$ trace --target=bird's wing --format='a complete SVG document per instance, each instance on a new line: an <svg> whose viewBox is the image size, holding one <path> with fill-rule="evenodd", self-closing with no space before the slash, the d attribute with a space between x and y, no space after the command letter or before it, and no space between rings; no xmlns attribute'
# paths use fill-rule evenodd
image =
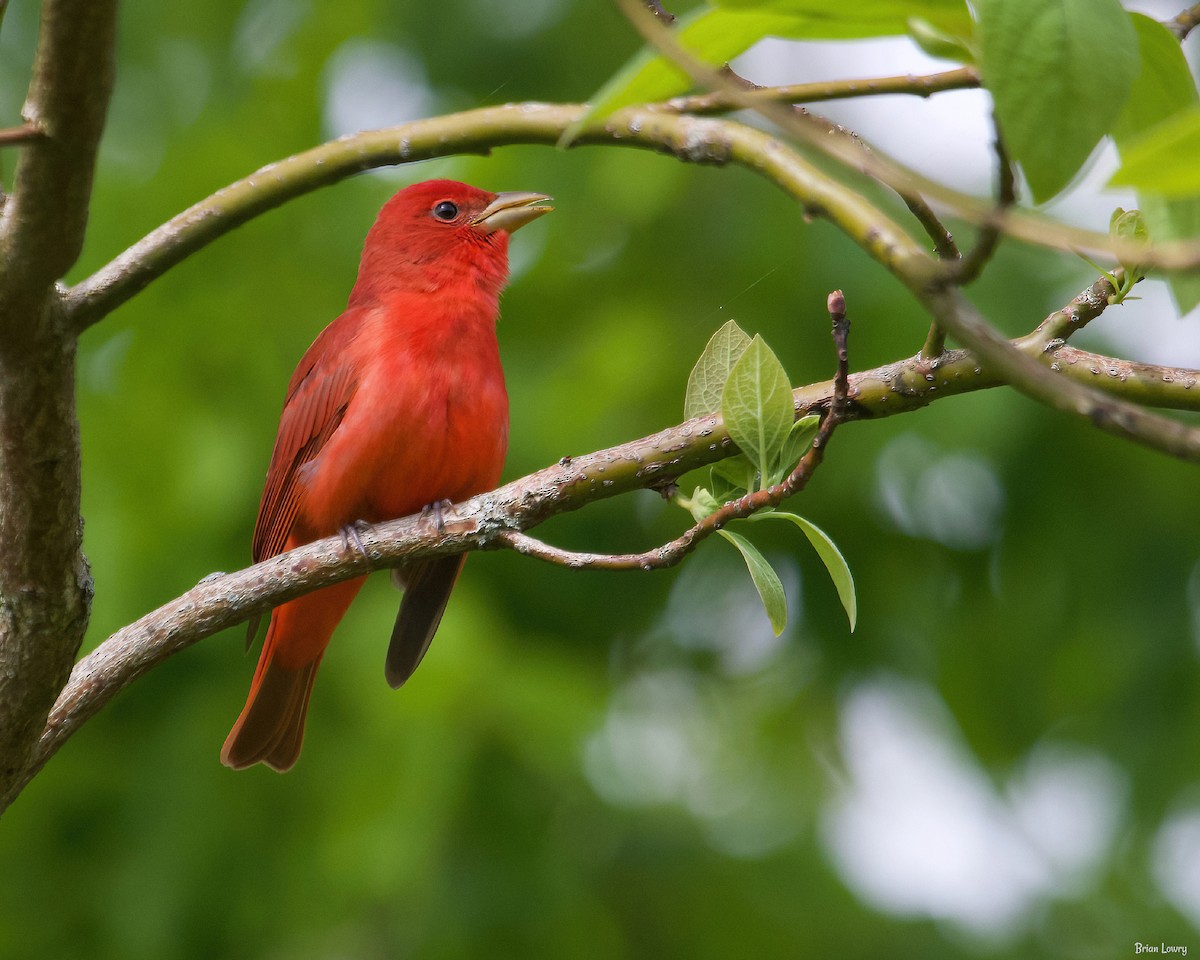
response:
<svg viewBox="0 0 1200 960"><path fill-rule="evenodd" d="M357 376L349 364L337 362L343 343L346 326L335 322L320 335L301 361L289 385L253 536L252 555L256 563L282 552L298 510L301 491L298 482L300 469L317 455L341 422L357 386Z"/></svg>

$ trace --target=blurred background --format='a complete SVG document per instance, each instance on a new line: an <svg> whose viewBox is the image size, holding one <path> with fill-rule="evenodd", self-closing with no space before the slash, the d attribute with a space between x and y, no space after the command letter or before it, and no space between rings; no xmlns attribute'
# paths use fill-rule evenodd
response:
<svg viewBox="0 0 1200 960"><path fill-rule="evenodd" d="M291 774L226 771L216 759L254 670L240 628L199 643L139 681L72 739L8 812L0 829L0 958L812 957L1133 957L1137 944L1200 946L1200 532L1196 469L1095 432L1006 391L988 391L840 431L823 468L794 506L836 539L856 576L861 614L853 635L819 560L796 531L754 528L788 588L792 618L776 639L731 545L711 541L676 572L572 572L501 552L471 558L428 659L400 694L384 685L381 665L398 598L385 575L373 578L336 635L316 686L303 758ZM902 288L824 222L810 223L770 184L739 169L700 168L628 149L520 147L360 176L265 215L188 260L85 335L78 360L87 549L97 586L89 646L215 571L243 568L285 384L304 348L345 303L365 233L382 202L403 184L436 176L554 195L557 212L517 236L499 333L513 408L508 478L679 422L687 373L710 335L729 317L767 338L798 385L831 375L825 293L843 287L854 322L851 366L860 370L916 353L929 323ZM608 3L484 0L407 1L215 0L199 6L131 0L122 5L118 79L79 279L185 207L262 165L346 132L507 100L586 100L638 47L631 30ZM948 92L928 102L891 97L828 111L880 145L965 189L988 189L986 95ZM1007 334L1022 334L1094 279L1084 262L1009 244L970 295ZM1144 283L1143 299L1108 311L1079 343L1139 359L1200 366L1200 316L1179 318L1161 285ZM936 67L900 42L762 45L740 62L759 82L893 74ZM648 493L594 505L540 527L538 536L577 550L639 550L678 534L687 516ZM0 33L0 106L17 117L36 31L34 4L12 4ZM1127 195L1097 192L1109 160L1103 155L1061 214L1100 228ZM1183 2L1136 7L1174 15Z"/></svg>

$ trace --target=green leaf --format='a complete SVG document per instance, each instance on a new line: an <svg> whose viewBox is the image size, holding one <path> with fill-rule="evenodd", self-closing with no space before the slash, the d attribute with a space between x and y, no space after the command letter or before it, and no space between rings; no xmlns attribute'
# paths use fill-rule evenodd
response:
<svg viewBox="0 0 1200 960"><path fill-rule="evenodd" d="M978 60L978 53L973 47L969 39L949 33L922 17L912 17L908 22L908 33L915 43L927 54L932 57L967 64L975 64Z"/></svg>
<svg viewBox="0 0 1200 960"><path fill-rule="evenodd" d="M1109 181L1109 186L1127 186L1166 197L1190 197L1200 195L1200 105L1193 105L1179 111L1125 144L1121 149L1122 165Z"/></svg>
<svg viewBox="0 0 1200 960"><path fill-rule="evenodd" d="M1191 72L1179 41L1166 27L1154 19L1141 14L1133 14L1131 18L1138 38L1140 67L1129 97L1113 131L1119 150L1152 127L1200 100Z"/></svg>
<svg viewBox="0 0 1200 960"><path fill-rule="evenodd" d="M711 475L716 479L720 479L726 486L726 500L750 491L753 487L756 471L755 465L743 454L739 454L713 464L711 468Z"/></svg>
<svg viewBox="0 0 1200 960"><path fill-rule="evenodd" d="M834 5L825 0L721 0L714 6L704 6L681 18L673 34L684 48L710 66L721 66L769 36L791 39L847 39L906 34L908 17L919 16L951 34L969 34L972 25L964 0L862 0ZM651 47L645 47L631 58L591 99L589 111L566 131L561 142L570 143L582 129L629 105L659 102L692 89L690 77Z"/></svg>
<svg viewBox="0 0 1200 960"><path fill-rule="evenodd" d="M776 636L781 634L786 625L787 617L787 609L786 598L781 581L774 570L758 550L744 537L726 530L719 530L720 535L735 545L742 555L763 604Z"/></svg>
<svg viewBox="0 0 1200 960"><path fill-rule="evenodd" d="M717 500L709 490L703 487L697 487L690 499L684 499L677 495L674 499L678 505L682 506L691 513L695 521L699 522L720 508L721 502Z"/></svg>
<svg viewBox="0 0 1200 960"><path fill-rule="evenodd" d="M856 590L851 572L842 554L829 536L817 526L801 516L789 512L774 511L752 515L749 519L753 520L777 518L787 520L797 525L805 534L823 562L834 584L848 619L851 632L855 629L857 616Z"/></svg>
<svg viewBox="0 0 1200 960"><path fill-rule="evenodd" d="M1143 213L1137 209L1127 211L1119 207L1114 210L1110 218L1110 235L1116 238L1133 242L1148 242L1149 236L1148 231Z"/></svg>
<svg viewBox="0 0 1200 960"><path fill-rule="evenodd" d="M738 447L757 465L763 485L769 483L794 420L794 404L789 380L780 362L760 336L756 335L732 369L722 394L721 409L727 430Z"/></svg>
<svg viewBox="0 0 1200 960"><path fill-rule="evenodd" d="M1200 102L1200 97L1178 40L1157 20L1135 13L1132 18L1139 40L1141 70L1114 132L1118 149L1124 157L1125 149L1148 130L1172 116ZM1167 198L1139 191L1139 205L1145 216L1151 234L1157 242L1200 238L1200 197ZM1200 303L1200 272L1168 274L1167 279L1180 312L1185 314Z"/></svg>
<svg viewBox="0 0 1200 960"><path fill-rule="evenodd" d="M782 472L786 473L791 471L799 460L807 451L818 430L820 422L820 417L816 415L809 415L795 421L786 440L779 463Z"/></svg>
<svg viewBox="0 0 1200 960"><path fill-rule="evenodd" d="M1149 242L1149 233L1145 217L1142 211L1136 209L1127 211L1117 206L1110 217L1109 234L1115 239L1136 243L1145 244ZM1120 279L1093 261L1081 252L1079 256L1106 278L1114 288L1114 293L1107 298L1110 304L1122 303L1131 293L1142 272L1141 268L1136 262L1122 261L1124 276Z"/></svg>
<svg viewBox="0 0 1200 960"><path fill-rule="evenodd" d="M749 345L752 340L732 318L718 329L710 339L689 375L684 404L684 418L688 419L719 411L723 389L733 367Z"/></svg>
<svg viewBox="0 0 1200 960"><path fill-rule="evenodd" d="M979 30L983 81L992 94L1003 139L1013 159L1020 163L1037 202L1046 201L1068 185L1102 137L1112 129L1131 90L1138 68L1138 38L1129 16L1117 0L980 0Z"/></svg>
<svg viewBox="0 0 1200 960"><path fill-rule="evenodd" d="M972 23L966 3L961 0L856 0L852 2L832 3L828 0L714 0L718 6L730 9L791 14L798 22L792 37L799 39L846 39L907 34L909 19L919 18L950 34L970 35Z"/></svg>
<svg viewBox="0 0 1200 960"><path fill-rule="evenodd" d="M1156 242L1200 239L1200 198L1195 197L1168 199L1150 195L1139 196L1140 206L1147 219L1151 234ZM1184 273L1168 274L1168 280L1179 311L1185 314L1200 304L1200 271L1191 271Z"/></svg>
<svg viewBox="0 0 1200 960"><path fill-rule="evenodd" d="M753 10L731 10L703 7L680 19L674 31L675 38L689 52L709 65L721 66L767 36L789 35L795 27L792 16ZM688 75L651 47L645 47L631 58L590 100L591 106L584 116L567 130L561 140L568 144L584 128L627 106L661 101L688 91L693 85Z"/></svg>

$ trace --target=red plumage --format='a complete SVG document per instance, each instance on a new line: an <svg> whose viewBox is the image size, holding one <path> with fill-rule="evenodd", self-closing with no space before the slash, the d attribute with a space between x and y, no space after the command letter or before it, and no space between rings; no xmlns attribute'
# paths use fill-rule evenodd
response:
<svg viewBox="0 0 1200 960"><path fill-rule="evenodd" d="M358 521L377 522L415 513L433 502L462 500L497 485L507 446L508 404L496 337L499 295L506 280L508 234L549 210L539 193L494 194L451 180L419 183L400 191L384 206L366 238L358 276L346 310L321 333L303 357L290 382L256 524L252 553L256 562L342 530ZM274 610L246 704L223 747L221 761L236 770L261 762L279 771L290 769L299 753L308 701L317 668L334 629L366 578L358 578L303 596ZM450 557L417 563L399 571L406 588L387 657L386 675L393 686L400 686L416 668L435 631L464 558Z"/></svg>

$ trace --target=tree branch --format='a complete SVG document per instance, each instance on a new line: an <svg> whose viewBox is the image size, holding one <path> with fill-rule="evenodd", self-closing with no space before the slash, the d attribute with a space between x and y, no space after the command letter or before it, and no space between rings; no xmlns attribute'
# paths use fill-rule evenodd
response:
<svg viewBox="0 0 1200 960"><path fill-rule="evenodd" d="M746 88L747 98L732 98L724 89L668 100L665 106L674 111L696 115L718 114L746 108L746 100L760 99L778 103L797 104L884 95L911 95L927 98L935 93L953 90L978 88L981 80L975 67L964 67L931 75L909 75L862 79L837 80L768 87L751 84Z"/></svg>
<svg viewBox="0 0 1200 960"><path fill-rule="evenodd" d="M991 327L957 287L922 291L920 295L944 330L957 338L994 372L1019 391L1056 409L1076 416L1107 432L1188 461L1200 462L1200 429L1147 411L1129 402L1060 376L1018 349Z"/></svg>
<svg viewBox="0 0 1200 960"><path fill-rule="evenodd" d="M519 144L554 144L587 114L585 106L526 103L484 108L345 137L273 163L224 188L168 221L64 295L69 321L80 331L96 322L188 256L243 223L294 198L368 169L463 153L483 153L496 146ZM814 214L830 218L893 273L921 264L915 282L933 281L937 266L884 214L850 189L824 174L772 136L734 121L676 115L650 107L625 109L599 125L581 130L571 145L620 143L671 154L687 162L722 164L733 161L773 180ZM1058 226L1033 215L997 211L992 205L972 198L974 220L1039 245L1119 257L1151 266L1190 265L1189 254L1175 247L1149 249L1115 241L1107 235ZM855 148L860 167L871 159ZM1200 264L1200 244L1194 260ZM1049 243L1040 232L1049 230Z"/></svg>
<svg viewBox="0 0 1200 960"><path fill-rule="evenodd" d="M23 144L29 141L42 138L46 135L40 125L28 122L20 126L0 129L0 147Z"/></svg>
<svg viewBox="0 0 1200 960"><path fill-rule="evenodd" d="M876 150L865 157L837 138L829 138L823 126L809 123L807 116L797 114L789 105L759 98L694 56L679 43L677 38L634 0L616 0L628 20L646 41L699 85L721 93L742 108L754 110L810 148L819 151L847 168L873 178L901 195L919 194L952 210L958 216L978 226L995 229L1038 246L1088 254L1102 253L1124 263L1138 263L1161 270L1178 271L1200 268L1200 240L1173 241L1159 244L1137 243L1069 225L1017 209L997 210L992 204L938 183Z"/></svg>
<svg viewBox="0 0 1200 960"><path fill-rule="evenodd" d="M554 515L577 509L590 502L644 488L659 487L687 472L731 455L735 450L719 416L694 419L641 439L581 457L565 457L558 463L453 508L440 531L417 515L368 528L360 534L367 555L348 547L341 537L330 537L235 573L212 575L186 593L112 635L78 663L54 707L34 754L0 799L0 810L84 722L94 715L118 693L173 653L311 590L374 570L433 555L508 545L516 549L531 541L509 536L532 528ZM918 356L848 376L842 420L871 419L913 411L944 398L1002 385L1004 381L965 350L954 350L930 364ZM1069 371L1062 358L1063 338L1105 311L1113 287L1101 279L1012 345L1023 354ZM1147 402L1180 409L1200 410L1199 371L1174 371L1145 367L1137 378L1104 377L1107 389L1136 391ZM792 393L797 417L830 408L837 388L832 380L799 388ZM1151 392L1145 385L1158 376L1161 387Z"/></svg>
<svg viewBox="0 0 1200 960"><path fill-rule="evenodd" d="M0 326L11 336L33 334L45 320L45 300L53 285L74 263L83 245L96 155L114 79L116 0L77 3L66 0L45 0L31 85L23 113L27 124L42 131L44 135L25 142L15 169L13 188L0 216Z"/></svg>
<svg viewBox="0 0 1200 960"><path fill-rule="evenodd" d="M960 286L968 285L975 280L994 253L1003 233L996 224L992 223L983 226L974 246L965 257L945 262L946 280ZM995 134L993 145L997 166L996 181L996 213L1001 216L1016 202L1016 181L1015 172L997 126L993 124Z"/></svg>
<svg viewBox="0 0 1200 960"><path fill-rule="evenodd" d="M845 419L888 415L923 406L936 399L1005 382L1122 435L1189 457L1197 454L1196 438L1183 426L1134 408L1116 397L1137 395L1165 405L1196 409L1195 376L1176 370L1153 395L1146 387L1153 368L1103 378L1109 397L1071 381L1084 357L1053 341L1103 311L1108 300L1088 297L1069 308L1070 327L1048 320L1032 334L1012 344L989 327L957 290L947 286L947 273L907 233L859 194L825 174L771 135L738 122L681 115L651 107L625 110L578 134L574 144L623 143L667 153L687 162L742 164L778 185L810 213L828 218L883 266L902 279L942 326L974 351L950 351L933 360L920 356L849 378ZM235 574L219 575L116 634L78 664L55 707L33 757L3 783L2 807L73 732L121 689L171 653L299 594L374 569L425 556L498 546L547 517L626 490L655 485L727 455L732 447L719 418L709 416L633 443L560 464L468 502L444 531L423 530L417 517L380 526L363 536L369 557L347 550L338 537L317 543ZM275 163L207 198L167 223L63 295L63 315L75 332L95 322L196 250L255 216L301 194L371 167L519 143L555 144L587 114L585 106L520 104L471 111L347 137ZM976 222L1034 239L1048 228L1043 220L988 208ZM1053 244L1122 252L1107 236L1053 227ZM798 411L826 410L835 402L835 384L819 384L794 391ZM1177 244L1178 249L1136 250L1140 262L1187 261L1196 252ZM876 176L888 165L872 168L857 150L854 166ZM5 210L5 225L27 223ZM87 576L77 572L76 594Z"/></svg>
<svg viewBox="0 0 1200 960"><path fill-rule="evenodd" d="M65 301L70 322L80 331L99 320L180 261L246 221L293 198L370 168L453 154L484 152L495 146L517 144L556 144L564 131L586 113L582 106L525 103L485 108L345 137L274 163L226 187L162 225L104 267L66 292ZM715 164L736 163L769 178L813 213L827 217L891 271L930 274L931 266L919 269L928 256L887 216L849 188L825 174L766 133L732 121L676 115L659 110L624 110L600 127L582 132L575 144L623 143L670 154L684 161Z"/></svg>
<svg viewBox="0 0 1200 960"><path fill-rule="evenodd" d="M496 540L519 553L549 562L574 568L651 571L676 566L704 540L734 520L746 518L763 509L777 506L784 500L800 492L823 461L824 453L835 429L846 417L849 395L847 343L850 325L845 313L845 300L841 291L836 291L827 298L833 329L832 333L837 353L837 368L833 381L833 393L812 443L790 474L781 482L727 502L697 522L680 536L656 548L634 554L602 554L568 551L552 546L518 531L506 531L499 534Z"/></svg>
<svg viewBox="0 0 1200 960"><path fill-rule="evenodd" d="M1175 34L1181 42L1185 40L1193 29L1200 24L1200 4L1194 4L1170 20L1166 21L1165 26Z"/></svg>
<svg viewBox="0 0 1200 960"><path fill-rule="evenodd" d="M82 246L96 155L113 80L116 1L102 0L87 3L45 0L24 118L45 133L21 144L12 190L0 213L0 545L0 789L0 798L12 795L52 706L69 675L88 622L92 585L81 545L79 436L74 393L75 337L64 326L55 282L74 262Z"/></svg>
<svg viewBox="0 0 1200 960"><path fill-rule="evenodd" d="M966 257L962 256L948 231L920 198L905 198L908 205L933 239L938 257L944 264L946 282L964 286L974 281L996 250L1001 234L995 226L986 226L981 230L974 247ZM997 161L997 208L1003 210L1011 207L1015 200L1015 173L997 129L993 145ZM935 318L931 325L920 354L927 359L937 358L945 350L945 332Z"/></svg>

